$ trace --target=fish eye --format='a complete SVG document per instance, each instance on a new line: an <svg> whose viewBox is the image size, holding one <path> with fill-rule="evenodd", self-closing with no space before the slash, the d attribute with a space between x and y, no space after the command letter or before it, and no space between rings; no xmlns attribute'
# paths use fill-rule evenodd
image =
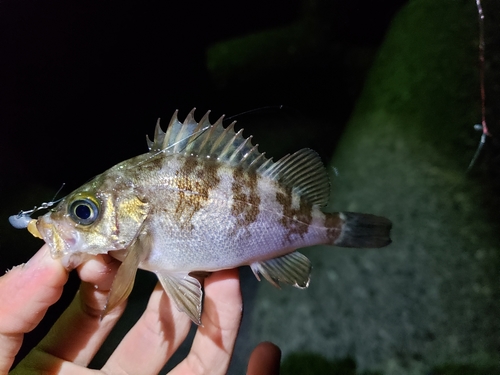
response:
<svg viewBox="0 0 500 375"><path fill-rule="evenodd" d="M72 202L69 207L69 212L70 218L78 224L85 225L89 225L93 223L97 218L99 213L99 209L97 203L92 200L88 198L83 199L79 199Z"/></svg>

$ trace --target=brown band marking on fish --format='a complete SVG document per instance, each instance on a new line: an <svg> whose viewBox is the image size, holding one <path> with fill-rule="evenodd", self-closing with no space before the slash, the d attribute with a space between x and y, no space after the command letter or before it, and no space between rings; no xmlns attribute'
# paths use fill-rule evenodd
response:
<svg viewBox="0 0 500 375"><path fill-rule="evenodd" d="M231 210L232 215L236 218L236 225L234 232L241 228L248 229L247 226L256 221L261 209L259 208L261 200L258 191L258 182L259 176L255 170L243 170L243 168L238 167L233 170L233 180L232 184L233 202Z"/></svg>
<svg viewBox="0 0 500 375"><path fill-rule="evenodd" d="M329 239L330 243L334 243L340 235L342 230L343 220L336 214L326 214L325 219L325 226L327 229L327 238Z"/></svg>
<svg viewBox="0 0 500 375"><path fill-rule="evenodd" d="M306 234L312 221L312 206L303 199L300 199L298 206L294 205L292 193L292 188L285 188L277 191L276 195L276 199L283 209L283 214L279 222L288 230L287 234L287 238L289 241L293 241L292 235L296 234L303 238L304 234Z"/></svg>
<svg viewBox="0 0 500 375"><path fill-rule="evenodd" d="M220 182L218 174L219 166L216 161L208 160L199 161L197 157L191 156L185 158L184 162L180 169L175 172L174 184L178 191L178 199L175 211L175 217L182 227L191 230L192 228L191 222L193 215L197 212L207 203L210 191L217 187Z"/></svg>

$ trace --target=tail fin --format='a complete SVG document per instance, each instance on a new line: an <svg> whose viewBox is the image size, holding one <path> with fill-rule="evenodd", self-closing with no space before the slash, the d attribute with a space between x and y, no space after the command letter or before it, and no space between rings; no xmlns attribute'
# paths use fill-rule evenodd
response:
<svg viewBox="0 0 500 375"><path fill-rule="evenodd" d="M341 234L334 243L334 245L342 247L369 248L377 248L387 246L392 242L390 238L390 231L392 227L391 221L386 218L369 214L346 212L338 213L339 217L343 222Z"/></svg>

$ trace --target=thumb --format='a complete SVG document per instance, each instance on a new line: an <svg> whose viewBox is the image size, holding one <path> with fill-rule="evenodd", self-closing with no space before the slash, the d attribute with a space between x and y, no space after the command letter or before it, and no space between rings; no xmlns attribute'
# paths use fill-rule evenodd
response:
<svg viewBox="0 0 500 375"><path fill-rule="evenodd" d="M68 273L59 261L51 258L48 246L44 245L26 264L15 267L0 278L0 302L0 373L7 373L22 343L24 333L29 332L37 326L45 314L48 308L59 299L68 277Z"/></svg>

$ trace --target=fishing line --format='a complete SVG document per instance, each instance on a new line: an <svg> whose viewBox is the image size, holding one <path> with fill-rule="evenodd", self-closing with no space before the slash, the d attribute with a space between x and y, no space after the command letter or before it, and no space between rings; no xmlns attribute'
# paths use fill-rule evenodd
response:
<svg viewBox="0 0 500 375"><path fill-rule="evenodd" d="M484 29L484 15L482 7L480 0L476 0L476 5L478 10L479 26L479 63L480 85L481 105L481 109L482 119L481 124L474 125L474 129L482 132L480 142L472 159L466 171L469 172L476 162L479 157L484 146L486 142L487 137L491 137L486 123L485 114L485 87L484 83L485 63L485 52Z"/></svg>
<svg viewBox="0 0 500 375"><path fill-rule="evenodd" d="M283 105L274 105L272 106L266 106L253 109L238 113L238 114L225 118L223 121L229 121L235 118L240 117L245 115L254 114L267 111L276 110L281 111L287 106Z"/></svg>
<svg viewBox="0 0 500 375"><path fill-rule="evenodd" d="M57 191L51 201L47 202L43 202L40 206L36 206L32 209L27 211L21 210L18 214L9 216L9 222L14 228L19 229L23 229L27 227L31 219L32 221L31 215L35 212L45 209L49 209L50 208L62 200L64 197L57 200L54 200L66 184L62 183L61 187Z"/></svg>

